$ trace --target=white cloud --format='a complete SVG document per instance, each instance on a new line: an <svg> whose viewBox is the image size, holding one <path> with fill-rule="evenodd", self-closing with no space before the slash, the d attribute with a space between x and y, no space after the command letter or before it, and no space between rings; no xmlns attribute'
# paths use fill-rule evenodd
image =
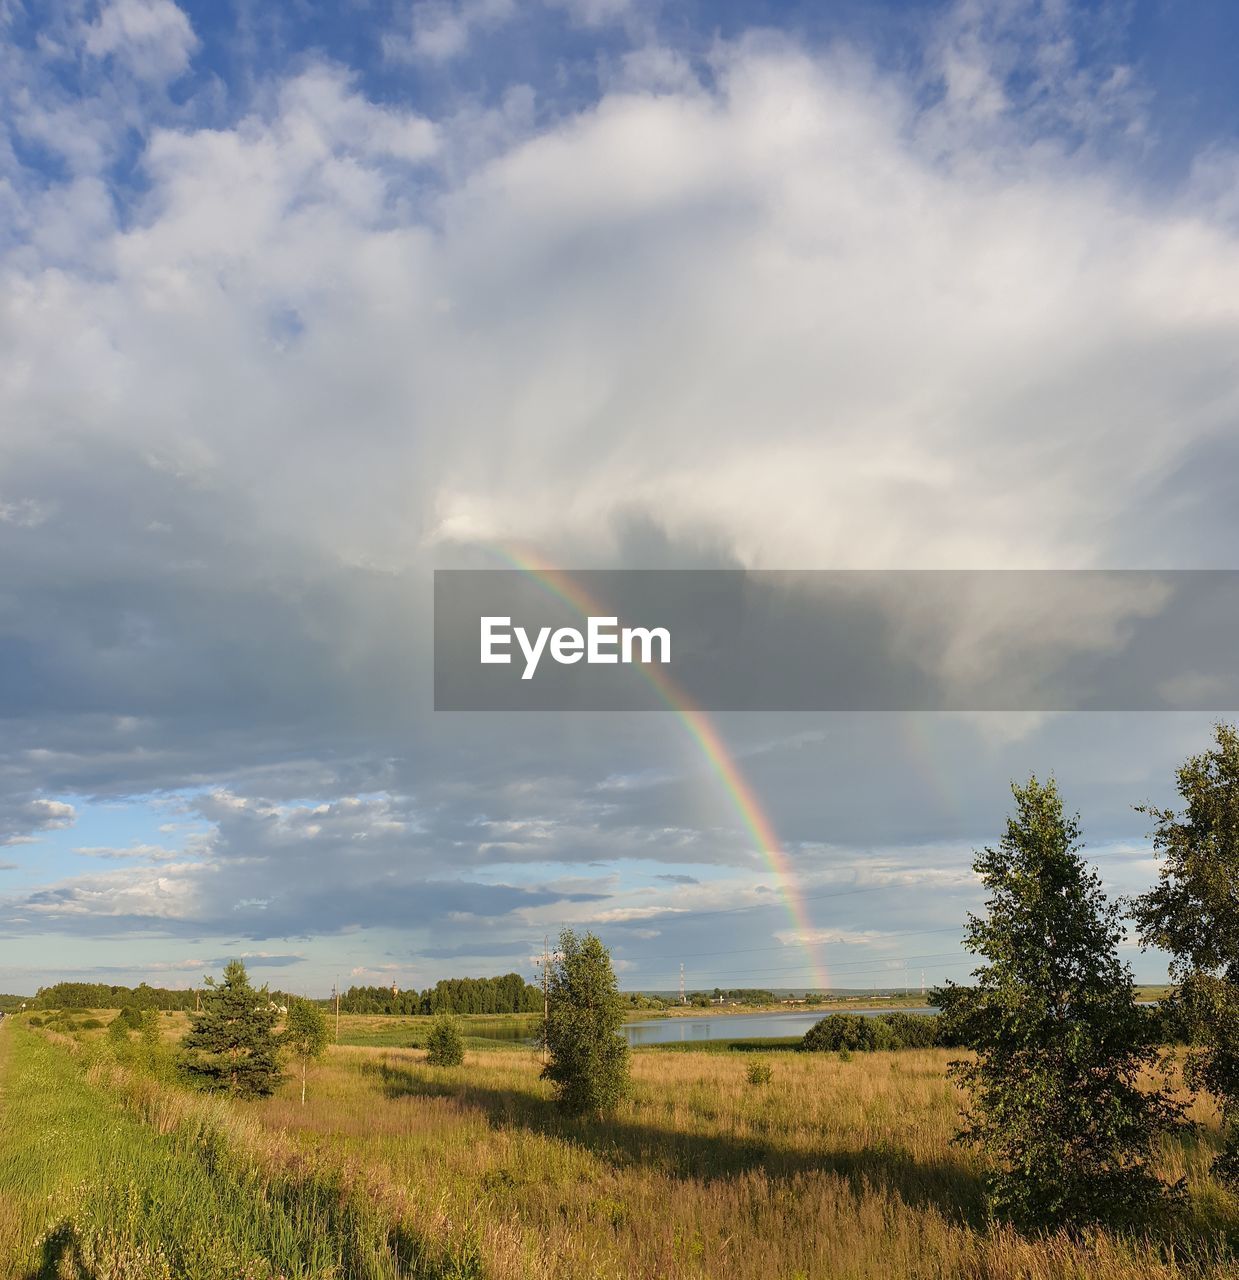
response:
<svg viewBox="0 0 1239 1280"><path fill-rule="evenodd" d="M410 30L408 34L388 33L383 36L382 45L386 57L397 61L421 59L432 62L445 62L462 56L468 51L473 34L478 30L498 27L512 19L517 13L516 0L414 0L409 16Z"/></svg>
<svg viewBox="0 0 1239 1280"><path fill-rule="evenodd" d="M97 19L83 30L83 43L87 52L97 58L114 57L125 64L139 79L160 83L174 79L188 69L190 57L199 44L188 18L171 0L110 0L102 8Z"/></svg>
<svg viewBox="0 0 1239 1280"><path fill-rule="evenodd" d="M179 852L163 846L144 844L134 844L126 847L96 846L81 846L74 849L75 854L87 857L112 860L127 859L138 859L148 861L165 861L181 856Z"/></svg>

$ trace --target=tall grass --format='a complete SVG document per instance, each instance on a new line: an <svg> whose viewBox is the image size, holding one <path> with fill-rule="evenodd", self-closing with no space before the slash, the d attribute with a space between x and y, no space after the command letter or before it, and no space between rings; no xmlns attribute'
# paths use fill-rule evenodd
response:
<svg viewBox="0 0 1239 1280"><path fill-rule="evenodd" d="M500 1280L619 1280L623 1277L892 1280L906 1277L1143 1280L1234 1276L1239 1215L1207 1173L1215 1117L1201 1107L1202 1137L1167 1143L1160 1154L1165 1176L1188 1179L1194 1208L1174 1239L1121 1239L1101 1232L1079 1241L1060 1236L1029 1240L985 1223L980 1165L951 1142L959 1100L944 1078L947 1050L866 1054L846 1063L833 1056L770 1054L773 1081L756 1089L747 1080L748 1061L737 1054L635 1054L633 1092L610 1119L574 1122L556 1114L533 1054L471 1054L459 1070L430 1069L417 1051L340 1050L320 1072L307 1109L279 1096L250 1109L263 1124L365 1165L408 1190L415 1214L435 1210L458 1222L471 1217L487 1276Z"/></svg>
<svg viewBox="0 0 1239 1280"><path fill-rule="evenodd" d="M0 1099L0 1174L6 1225L0 1229L0 1264L6 1277L72 1277L79 1280L261 1280L392 1280L397 1276L462 1277L478 1273L467 1251L452 1256L407 1229L397 1206L384 1200L358 1171L344 1169L247 1122L225 1102L193 1096L115 1064L101 1047L84 1063L49 1039L17 1029L2 1036L4 1092Z"/></svg>
<svg viewBox="0 0 1239 1280"><path fill-rule="evenodd" d="M1158 1155L1163 1176L1186 1179L1191 1208L1171 1237L1023 1237L985 1222L980 1165L951 1141L959 1101L943 1074L950 1051L924 1050L856 1056L764 1053L772 1078L758 1087L747 1080L754 1059L739 1053L643 1052L633 1056L633 1091L614 1116L576 1121L558 1115L530 1051L470 1052L460 1068L432 1068L418 1049L338 1048L312 1074L306 1107L293 1087L270 1099L234 1105L194 1096L114 1062L97 1032L77 1033L78 1053L19 1028L0 1036L0 1276L91 1276L99 1280L238 1280L279 1275L318 1280L382 1280L397 1276L486 1277L490 1280L717 1280L1224 1280L1239 1270L1239 1207L1207 1174L1218 1126L1208 1106L1195 1107L1200 1134L1165 1142Z"/></svg>

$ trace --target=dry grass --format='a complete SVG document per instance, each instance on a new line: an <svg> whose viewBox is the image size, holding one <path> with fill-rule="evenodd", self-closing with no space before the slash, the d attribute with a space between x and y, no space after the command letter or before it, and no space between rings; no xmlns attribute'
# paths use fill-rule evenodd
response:
<svg viewBox="0 0 1239 1280"><path fill-rule="evenodd" d="M1029 1240L985 1226L978 1164L950 1143L958 1101L944 1077L945 1050L859 1055L848 1063L826 1056L772 1055L774 1081L754 1087L740 1055L643 1053L635 1056L633 1095L612 1119L580 1123L557 1116L531 1053L471 1054L462 1069L431 1069L414 1050L339 1049L319 1071L304 1110L290 1093L248 1108L254 1119L399 1186L413 1215L480 1241L485 1274L500 1280L653 1277L840 1277L1096 1277L1100 1280L1234 1275L1234 1260L1224 1257L1223 1232L1239 1228L1235 1206L1207 1177L1210 1137L1166 1144L1162 1158L1167 1177L1187 1176L1195 1210L1178 1234L1178 1261L1162 1242ZM1198 1118L1215 1128L1215 1118L1202 1108Z"/></svg>
<svg viewBox="0 0 1239 1280"><path fill-rule="evenodd" d="M643 1051L633 1056L633 1093L613 1117L592 1121L565 1120L554 1109L535 1054L523 1050L469 1052L463 1068L431 1069L419 1049L335 1048L310 1078L310 1101L303 1109L292 1084L271 1100L245 1104L213 1102L117 1066L98 1031L81 1033L77 1087L64 1074L41 1108L28 1098L27 1116L58 1115L54 1104L81 1089L122 1109L150 1140L92 1111L89 1096L77 1096L71 1153L80 1162L95 1128L98 1168L114 1166L117 1140L126 1143L129 1181L147 1188L148 1215L125 1237L139 1247L180 1239L185 1226L166 1209L186 1186L232 1257L267 1258L289 1273L321 1280L364 1276L490 1277L494 1280L689 1280L998 1278L1123 1280L1220 1279L1236 1275L1239 1209L1206 1175L1217 1132L1216 1116L1198 1104L1201 1135L1164 1144L1161 1173L1187 1181L1192 1209L1171 1239L1025 1239L984 1222L980 1166L951 1142L959 1102L944 1075L950 1052L931 1050L854 1056L763 1053L774 1074L770 1083L749 1083L743 1054ZM38 1193L25 1150L14 1151L14 1167ZM4 1190L0 1176L0 1259L7 1255ZM339 1262L322 1264L304 1251L307 1239ZM170 1038L184 1021L180 1017L160 1020ZM64 1048L78 1047L64 1036L43 1036ZM233 1276L215 1266L202 1276ZM47 1186L58 1181L45 1160Z"/></svg>

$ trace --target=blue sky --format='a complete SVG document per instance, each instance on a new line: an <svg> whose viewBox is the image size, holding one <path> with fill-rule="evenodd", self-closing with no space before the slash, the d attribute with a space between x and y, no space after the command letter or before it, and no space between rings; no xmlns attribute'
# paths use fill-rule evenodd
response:
<svg viewBox="0 0 1239 1280"><path fill-rule="evenodd" d="M486 562L486 547L519 542L568 567L1235 567L1239 202L1233 7L1219 3L661 4L636 0L452 0L322 6L113 1L0 7L0 337L0 989L28 991L61 975L185 983L241 954L275 983L324 993L336 979L426 986L442 975L520 970L561 923L599 930L629 986L674 987L683 958L691 985L802 985L819 963L843 986L962 975L958 925L979 902L970 851L999 834L1012 778L1055 771L1112 892L1139 891L1156 872L1136 803L1173 801L1173 767L1208 741L1212 716L720 716L719 727L785 846L812 925L804 937L709 764L671 716L438 716L430 710L428 585L433 567ZM978 632L962 620L942 652L965 665L1019 623L1018 611ZM1122 644L1125 602L1100 601L1093 644ZM1140 976L1160 977L1164 962L1131 949Z"/></svg>

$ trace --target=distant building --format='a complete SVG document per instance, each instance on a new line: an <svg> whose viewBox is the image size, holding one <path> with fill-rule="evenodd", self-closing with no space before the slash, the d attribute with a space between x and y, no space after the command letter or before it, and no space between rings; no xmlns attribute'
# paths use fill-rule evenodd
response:
<svg viewBox="0 0 1239 1280"><path fill-rule="evenodd" d="M399 989L397 983L393 980L391 987L391 994L394 1001L399 996Z"/></svg>

